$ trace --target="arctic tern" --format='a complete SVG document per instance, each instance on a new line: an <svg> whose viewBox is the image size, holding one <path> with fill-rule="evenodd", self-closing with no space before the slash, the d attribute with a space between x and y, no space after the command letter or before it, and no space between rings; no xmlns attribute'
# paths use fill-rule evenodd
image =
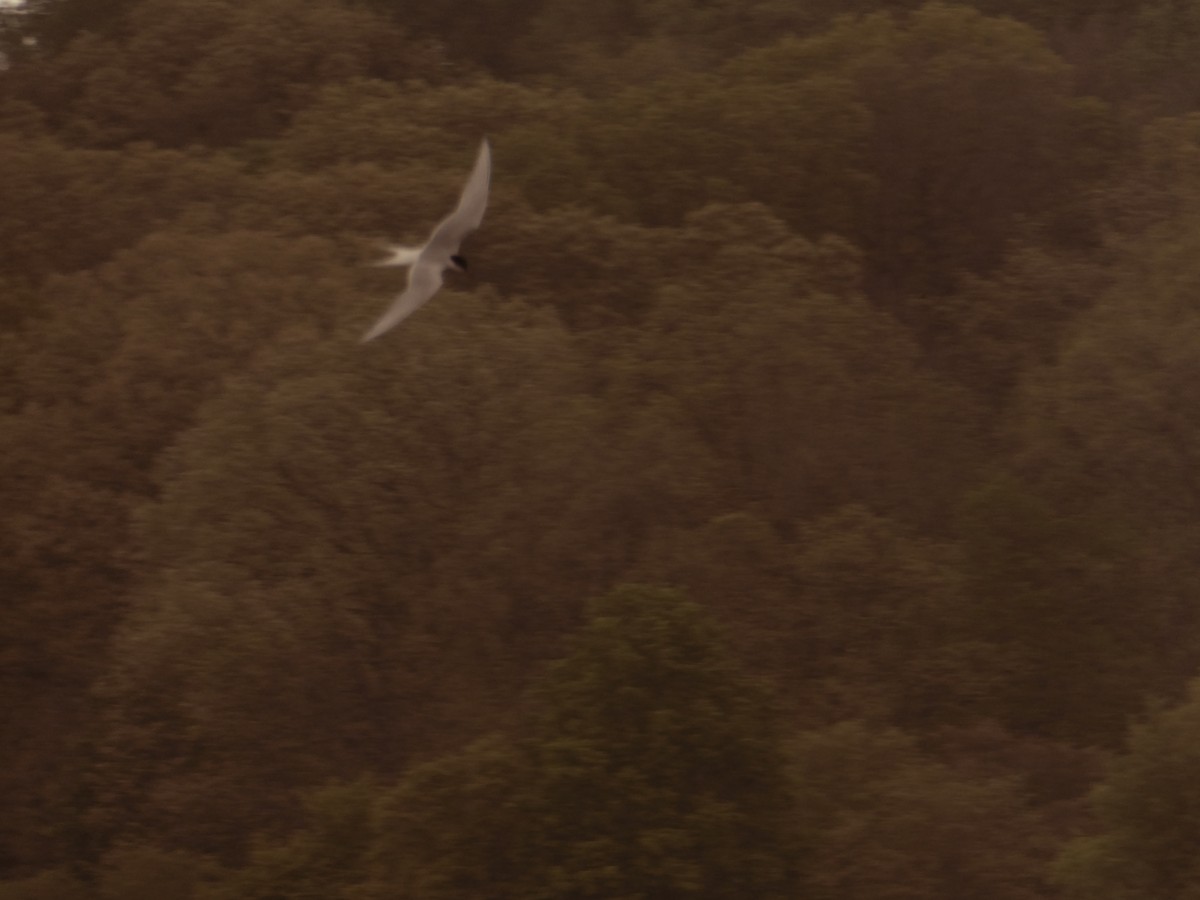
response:
<svg viewBox="0 0 1200 900"><path fill-rule="evenodd" d="M375 264L381 266L409 266L407 286L387 311L361 339L365 343L382 334L401 322L428 301L442 287L444 270L449 269L464 272L468 269L467 260L457 252L468 234L479 227L487 205L491 167L490 147L486 138L482 142L474 167L464 187L456 208L436 226L426 243L419 247L391 246L389 257Z"/></svg>

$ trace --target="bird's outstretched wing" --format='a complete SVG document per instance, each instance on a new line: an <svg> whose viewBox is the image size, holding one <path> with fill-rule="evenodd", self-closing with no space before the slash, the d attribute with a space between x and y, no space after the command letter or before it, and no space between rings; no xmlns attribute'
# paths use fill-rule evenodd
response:
<svg viewBox="0 0 1200 900"><path fill-rule="evenodd" d="M490 147L486 138L482 142L474 167L464 187L457 208L437 225L424 249L425 253L436 259L445 259L458 252L461 243L469 233L479 227L486 209L489 191L491 168Z"/></svg>
<svg viewBox="0 0 1200 900"><path fill-rule="evenodd" d="M396 299L388 310L362 338L363 344L384 333L402 321L430 299L440 288L443 282L441 265L419 262L410 268L407 287Z"/></svg>

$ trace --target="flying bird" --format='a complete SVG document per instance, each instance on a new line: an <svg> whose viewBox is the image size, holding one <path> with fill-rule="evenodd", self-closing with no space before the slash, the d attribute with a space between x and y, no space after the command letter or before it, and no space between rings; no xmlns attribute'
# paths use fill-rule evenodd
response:
<svg viewBox="0 0 1200 900"><path fill-rule="evenodd" d="M389 257L375 264L381 266L409 266L407 286L387 311L362 338L364 344L397 325L428 301L442 286L444 269L466 272L468 268L467 260L457 252L468 234L479 227L487 205L491 167L490 145L483 139L475 164L462 192L457 207L436 226L426 243L419 247L391 246Z"/></svg>

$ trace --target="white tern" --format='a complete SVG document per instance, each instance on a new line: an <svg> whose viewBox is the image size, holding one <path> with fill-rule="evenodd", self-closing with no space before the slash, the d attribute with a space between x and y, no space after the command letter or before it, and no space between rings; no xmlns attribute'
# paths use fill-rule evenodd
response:
<svg viewBox="0 0 1200 900"><path fill-rule="evenodd" d="M465 272L468 267L466 259L457 252L468 234L479 227L487 205L491 167L491 156L489 142L484 138L472 171L464 187L456 208L436 226L426 243L419 247L391 246L389 257L375 264L381 266L409 266L407 287L361 340L365 343L394 327L427 302L442 287L444 270L449 269Z"/></svg>

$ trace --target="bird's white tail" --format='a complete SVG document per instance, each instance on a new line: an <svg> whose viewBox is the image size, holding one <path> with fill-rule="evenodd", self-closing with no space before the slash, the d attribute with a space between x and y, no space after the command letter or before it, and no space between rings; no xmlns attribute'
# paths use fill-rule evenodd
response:
<svg viewBox="0 0 1200 900"><path fill-rule="evenodd" d="M389 256L384 259L371 264L375 266L406 266L414 264L419 257L422 248L416 248L393 245L388 247Z"/></svg>

